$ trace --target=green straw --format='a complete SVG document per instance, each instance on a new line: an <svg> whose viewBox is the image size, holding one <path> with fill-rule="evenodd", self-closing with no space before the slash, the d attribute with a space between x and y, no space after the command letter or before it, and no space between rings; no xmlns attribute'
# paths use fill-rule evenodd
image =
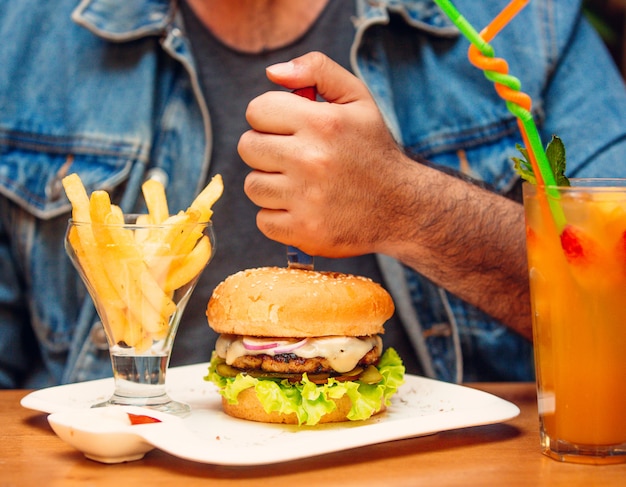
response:
<svg viewBox="0 0 626 487"><path fill-rule="evenodd" d="M554 174L546 155L532 115L528 110L514 103L506 101L506 105L510 112L518 118L527 138L530 152L534 155L540 175L549 195L549 202L552 214L558 229L562 229L565 224L565 216L557 200L559 196L558 191L553 188L557 185ZM495 52L491 45L485 41L475 28L467 21L449 0L434 0L435 2L471 43L485 56L494 58ZM497 82L517 91L521 89L521 82L511 75L486 71L485 76L492 81Z"/></svg>
<svg viewBox="0 0 626 487"><path fill-rule="evenodd" d="M488 57L494 57L494 50L480 35L476 29L467 21L450 1L446 0L435 0L435 2L444 12L470 42L478 48L481 53Z"/></svg>

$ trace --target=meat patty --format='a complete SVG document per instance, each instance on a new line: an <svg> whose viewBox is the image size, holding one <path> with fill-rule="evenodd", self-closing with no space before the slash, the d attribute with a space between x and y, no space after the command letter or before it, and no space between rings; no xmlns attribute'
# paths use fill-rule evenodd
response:
<svg viewBox="0 0 626 487"><path fill-rule="evenodd" d="M236 368L243 370L250 370L257 369L267 372L290 373L300 373L315 374L327 372L332 374L333 370L328 360L322 357L308 358L301 358L294 354L280 354L274 356L264 354L260 355L247 355L237 358L231 365ZM380 357L377 347L373 347L368 353L364 355L358 363L358 366L376 365Z"/></svg>

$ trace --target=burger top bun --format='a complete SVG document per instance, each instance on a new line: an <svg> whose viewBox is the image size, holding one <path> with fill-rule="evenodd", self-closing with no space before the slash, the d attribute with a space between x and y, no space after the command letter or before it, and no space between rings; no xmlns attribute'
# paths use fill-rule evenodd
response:
<svg viewBox="0 0 626 487"><path fill-rule="evenodd" d="M334 335L355 336L376 335L384 332L383 325L394 313L394 305L390 295L378 284L368 278L346 274L274 267L266 267L240 271L228 277L215 288L207 307L207 316L210 327L219 333L254 336L289 337L328 336Z"/></svg>

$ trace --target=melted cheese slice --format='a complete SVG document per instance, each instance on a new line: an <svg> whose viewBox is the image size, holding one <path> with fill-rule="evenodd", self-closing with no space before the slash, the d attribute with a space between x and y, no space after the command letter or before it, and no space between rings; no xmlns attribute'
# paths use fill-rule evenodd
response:
<svg viewBox="0 0 626 487"><path fill-rule="evenodd" d="M341 373L350 371L355 368L361 358L374 348L377 348L378 354L382 352L382 340L380 336L354 337L338 336L318 337L308 338L302 346L288 352L281 352L281 348L288 344L297 342L302 339L267 338L262 340L269 343L276 342L281 346L274 348L252 350L245 348L243 341L244 337L237 335L220 335L216 343L216 351L219 357L225 359L226 363L230 365L238 358L247 355L259 355L263 354L272 356L286 353L293 354L304 359L319 357L326 358L334 370ZM249 337L252 341L259 342L259 337Z"/></svg>

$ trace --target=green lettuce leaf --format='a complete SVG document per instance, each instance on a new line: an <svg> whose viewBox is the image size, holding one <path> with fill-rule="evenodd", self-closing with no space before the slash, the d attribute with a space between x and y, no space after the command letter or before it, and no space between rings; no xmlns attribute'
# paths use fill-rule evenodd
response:
<svg viewBox="0 0 626 487"><path fill-rule="evenodd" d="M233 378L226 378L217 373L216 368L219 360L214 352L209 368L208 374L204 379L217 385L222 396L231 404L236 404L239 393L247 388L254 387L258 398L266 412L277 412L281 414L295 413L300 424L313 425L317 424L323 415L333 411L337 407L332 399L338 399L346 395L351 399L352 407L347 416L351 420L362 420L367 419L380 410L382 404L389 406L393 395L404 381L405 368L397 352L392 348L387 348L381 357L377 366L383 378L379 383L370 385L356 381L340 382L332 378L325 384L319 385L309 381L305 373L301 382L292 383L287 380L256 379L246 374L239 374Z"/></svg>

